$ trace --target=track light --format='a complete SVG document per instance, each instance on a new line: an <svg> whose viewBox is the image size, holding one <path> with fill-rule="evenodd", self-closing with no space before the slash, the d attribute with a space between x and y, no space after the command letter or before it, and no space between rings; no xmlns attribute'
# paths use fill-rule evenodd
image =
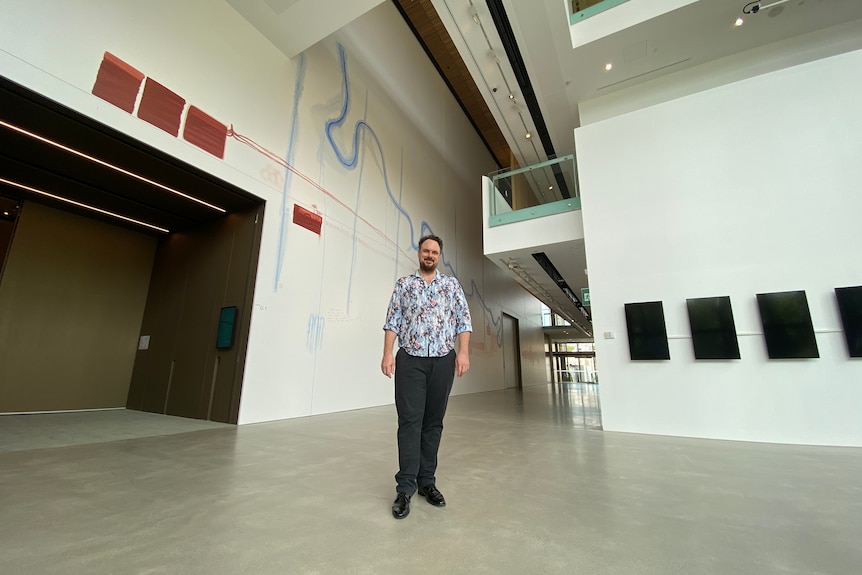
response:
<svg viewBox="0 0 862 575"><path fill-rule="evenodd" d="M205 206L221 213L226 213L225 209L209 203L147 178L140 175L84 153L78 150L69 147L4 121L0 120L0 125L14 131L82 158L107 168L151 185L178 196Z"/></svg>
<svg viewBox="0 0 862 575"><path fill-rule="evenodd" d="M46 197L73 205L126 221L155 230L165 233L170 233L169 230L138 220L86 204L53 194L47 192L39 189L16 182L0 178L0 182Z"/></svg>

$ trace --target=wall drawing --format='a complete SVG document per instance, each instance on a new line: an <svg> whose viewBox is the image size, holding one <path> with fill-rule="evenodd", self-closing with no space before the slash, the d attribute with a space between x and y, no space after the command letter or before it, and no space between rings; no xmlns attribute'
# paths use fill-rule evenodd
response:
<svg viewBox="0 0 862 575"><path fill-rule="evenodd" d="M305 208L291 191L299 179L347 212L353 221L330 225L330 229L338 229L351 237L343 317L351 317L351 299L358 256L360 249L379 251L362 238L358 228L360 224L379 238L384 246L395 254L395 266L414 263L419 237L436 231L426 219L416 222L393 187L392 176L381 139L367 118L367 103L362 117L349 126L348 117L353 103L346 50L339 43L336 47L340 77L340 92L330 103L337 111L323 122L318 135L334 156L339 166L347 172L356 171L357 185L355 202L351 206L318 182L295 167L302 114L300 108L305 87L307 60L305 54L298 55L286 153L282 157L237 131L232 124L226 125L204 114L200 109L112 54L105 52L92 93L133 114L175 136L181 137L224 160L226 141L232 140L255 151L283 169L283 176L267 166L264 178L272 184L281 184L278 211L278 241L272 290L276 294L282 284L291 221L298 228L322 236L326 212L314 204ZM397 213L397 225L393 237L361 214L365 162L368 155L374 155L387 200ZM445 251L441 259L441 271L459 277L468 299L478 304L487 321L485 333L495 336L498 348L502 346L502 318L486 302L475 278L460 277ZM306 346L309 351L319 350L322 344L325 316L318 310L309 315ZM407 245L398 246L403 222ZM446 245L455 245L456 238L449 236ZM475 341L475 346L483 350L485 345ZM321 172L326 168L321 157ZM474 304L474 316L479 311Z"/></svg>

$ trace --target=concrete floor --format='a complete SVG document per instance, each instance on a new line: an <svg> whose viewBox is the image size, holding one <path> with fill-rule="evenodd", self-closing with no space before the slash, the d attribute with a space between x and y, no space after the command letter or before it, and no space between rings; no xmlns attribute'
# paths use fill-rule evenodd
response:
<svg viewBox="0 0 862 575"><path fill-rule="evenodd" d="M331 574L448 573L723 574L854 574L862 571L862 449L770 445L613 433L592 429L599 422L596 385L547 386L452 397L444 434L437 482L449 505L438 509L415 496L410 516L400 521L390 516L396 457L394 408L390 406L256 425L172 431L167 435L113 440L110 433L76 440L70 432L68 447L8 448L0 454L0 571L11 574Z"/></svg>

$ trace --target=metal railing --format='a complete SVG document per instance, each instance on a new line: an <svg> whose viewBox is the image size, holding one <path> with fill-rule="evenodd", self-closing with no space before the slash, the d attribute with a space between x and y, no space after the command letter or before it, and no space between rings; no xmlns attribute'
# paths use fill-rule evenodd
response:
<svg viewBox="0 0 862 575"><path fill-rule="evenodd" d="M569 154L534 165L510 170L494 172L488 175L493 184L490 201L489 225L494 226L579 209L580 203L578 184L574 154Z"/></svg>
<svg viewBox="0 0 862 575"><path fill-rule="evenodd" d="M624 3L630 0L571 0L570 5L571 13L570 11L569 21L572 25Z"/></svg>

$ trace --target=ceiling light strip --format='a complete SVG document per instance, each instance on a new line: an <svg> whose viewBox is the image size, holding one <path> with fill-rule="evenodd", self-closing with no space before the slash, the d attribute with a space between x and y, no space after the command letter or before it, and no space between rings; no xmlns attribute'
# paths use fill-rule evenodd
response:
<svg viewBox="0 0 862 575"><path fill-rule="evenodd" d="M43 191L23 184L0 178L0 182L22 189L44 196L81 207L86 209L104 214L109 216L153 229L165 233L170 233L170 230L166 229L121 215L79 202Z"/></svg>
<svg viewBox="0 0 862 575"><path fill-rule="evenodd" d="M213 209L221 213L226 213L225 209L206 202L164 185L109 163L36 134L19 127L0 120L0 125L17 132L93 162L123 174L154 186L171 193Z"/></svg>

